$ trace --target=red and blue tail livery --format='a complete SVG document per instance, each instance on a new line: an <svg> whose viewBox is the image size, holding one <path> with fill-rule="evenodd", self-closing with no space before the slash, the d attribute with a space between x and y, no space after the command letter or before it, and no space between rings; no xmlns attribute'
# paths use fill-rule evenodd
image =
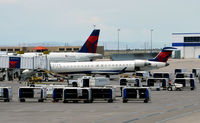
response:
<svg viewBox="0 0 200 123"><path fill-rule="evenodd" d="M9 57L9 68L18 68L19 69L20 68L21 58L19 57Z"/></svg>
<svg viewBox="0 0 200 123"><path fill-rule="evenodd" d="M84 45L82 47L79 51L79 52L90 53L96 53L96 52L98 41L100 30L99 29L95 29L88 38Z"/></svg>
<svg viewBox="0 0 200 123"><path fill-rule="evenodd" d="M171 47L164 47L160 53L153 59L149 59L149 61L153 61L162 62L167 62L167 61L172 54L172 51L176 49L177 48Z"/></svg>

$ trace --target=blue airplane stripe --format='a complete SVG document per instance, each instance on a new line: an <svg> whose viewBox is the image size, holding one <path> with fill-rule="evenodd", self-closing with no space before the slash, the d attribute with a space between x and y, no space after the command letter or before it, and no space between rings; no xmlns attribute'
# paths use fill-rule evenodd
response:
<svg viewBox="0 0 200 123"><path fill-rule="evenodd" d="M91 34L90 36L98 36L100 31L101 30L94 30Z"/></svg>

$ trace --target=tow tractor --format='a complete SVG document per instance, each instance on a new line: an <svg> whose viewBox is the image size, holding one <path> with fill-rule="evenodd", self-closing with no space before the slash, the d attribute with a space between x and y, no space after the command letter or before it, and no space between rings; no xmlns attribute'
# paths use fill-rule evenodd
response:
<svg viewBox="0 0 200 123"><path fill-rule="evenodd" d="M183 89L183 85L181 84L176 83L172 84L169 84L169 87L166 89L169 91L176 91L174 90L178 91L181 91Z"/></svg>

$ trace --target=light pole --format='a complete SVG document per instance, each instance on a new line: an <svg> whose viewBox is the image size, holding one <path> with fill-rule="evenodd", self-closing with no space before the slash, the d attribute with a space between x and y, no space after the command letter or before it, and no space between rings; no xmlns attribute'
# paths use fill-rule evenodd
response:
<svg viewBox="0 0 200 123"><path fill-rule="evenodd" d="M119 53L119 35L120 29L119 28L117 29L118 33L118 55Z"/></svg>
<svg viewBox="0 0 200 123"><path fill-rule="evenodd" d="M151 34L151 54L152 52L152 32L155 30L152 29L150 30Z"/></svg>

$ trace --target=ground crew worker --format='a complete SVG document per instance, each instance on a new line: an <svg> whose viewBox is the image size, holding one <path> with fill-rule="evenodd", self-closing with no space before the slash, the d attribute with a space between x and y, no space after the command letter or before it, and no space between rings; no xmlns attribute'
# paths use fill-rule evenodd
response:
<svg viewBox="0 0 200 123"><path fill-rule="evenodd" d="M172 86L172 81L171 82L170 80L169 85Z"/></svg>

